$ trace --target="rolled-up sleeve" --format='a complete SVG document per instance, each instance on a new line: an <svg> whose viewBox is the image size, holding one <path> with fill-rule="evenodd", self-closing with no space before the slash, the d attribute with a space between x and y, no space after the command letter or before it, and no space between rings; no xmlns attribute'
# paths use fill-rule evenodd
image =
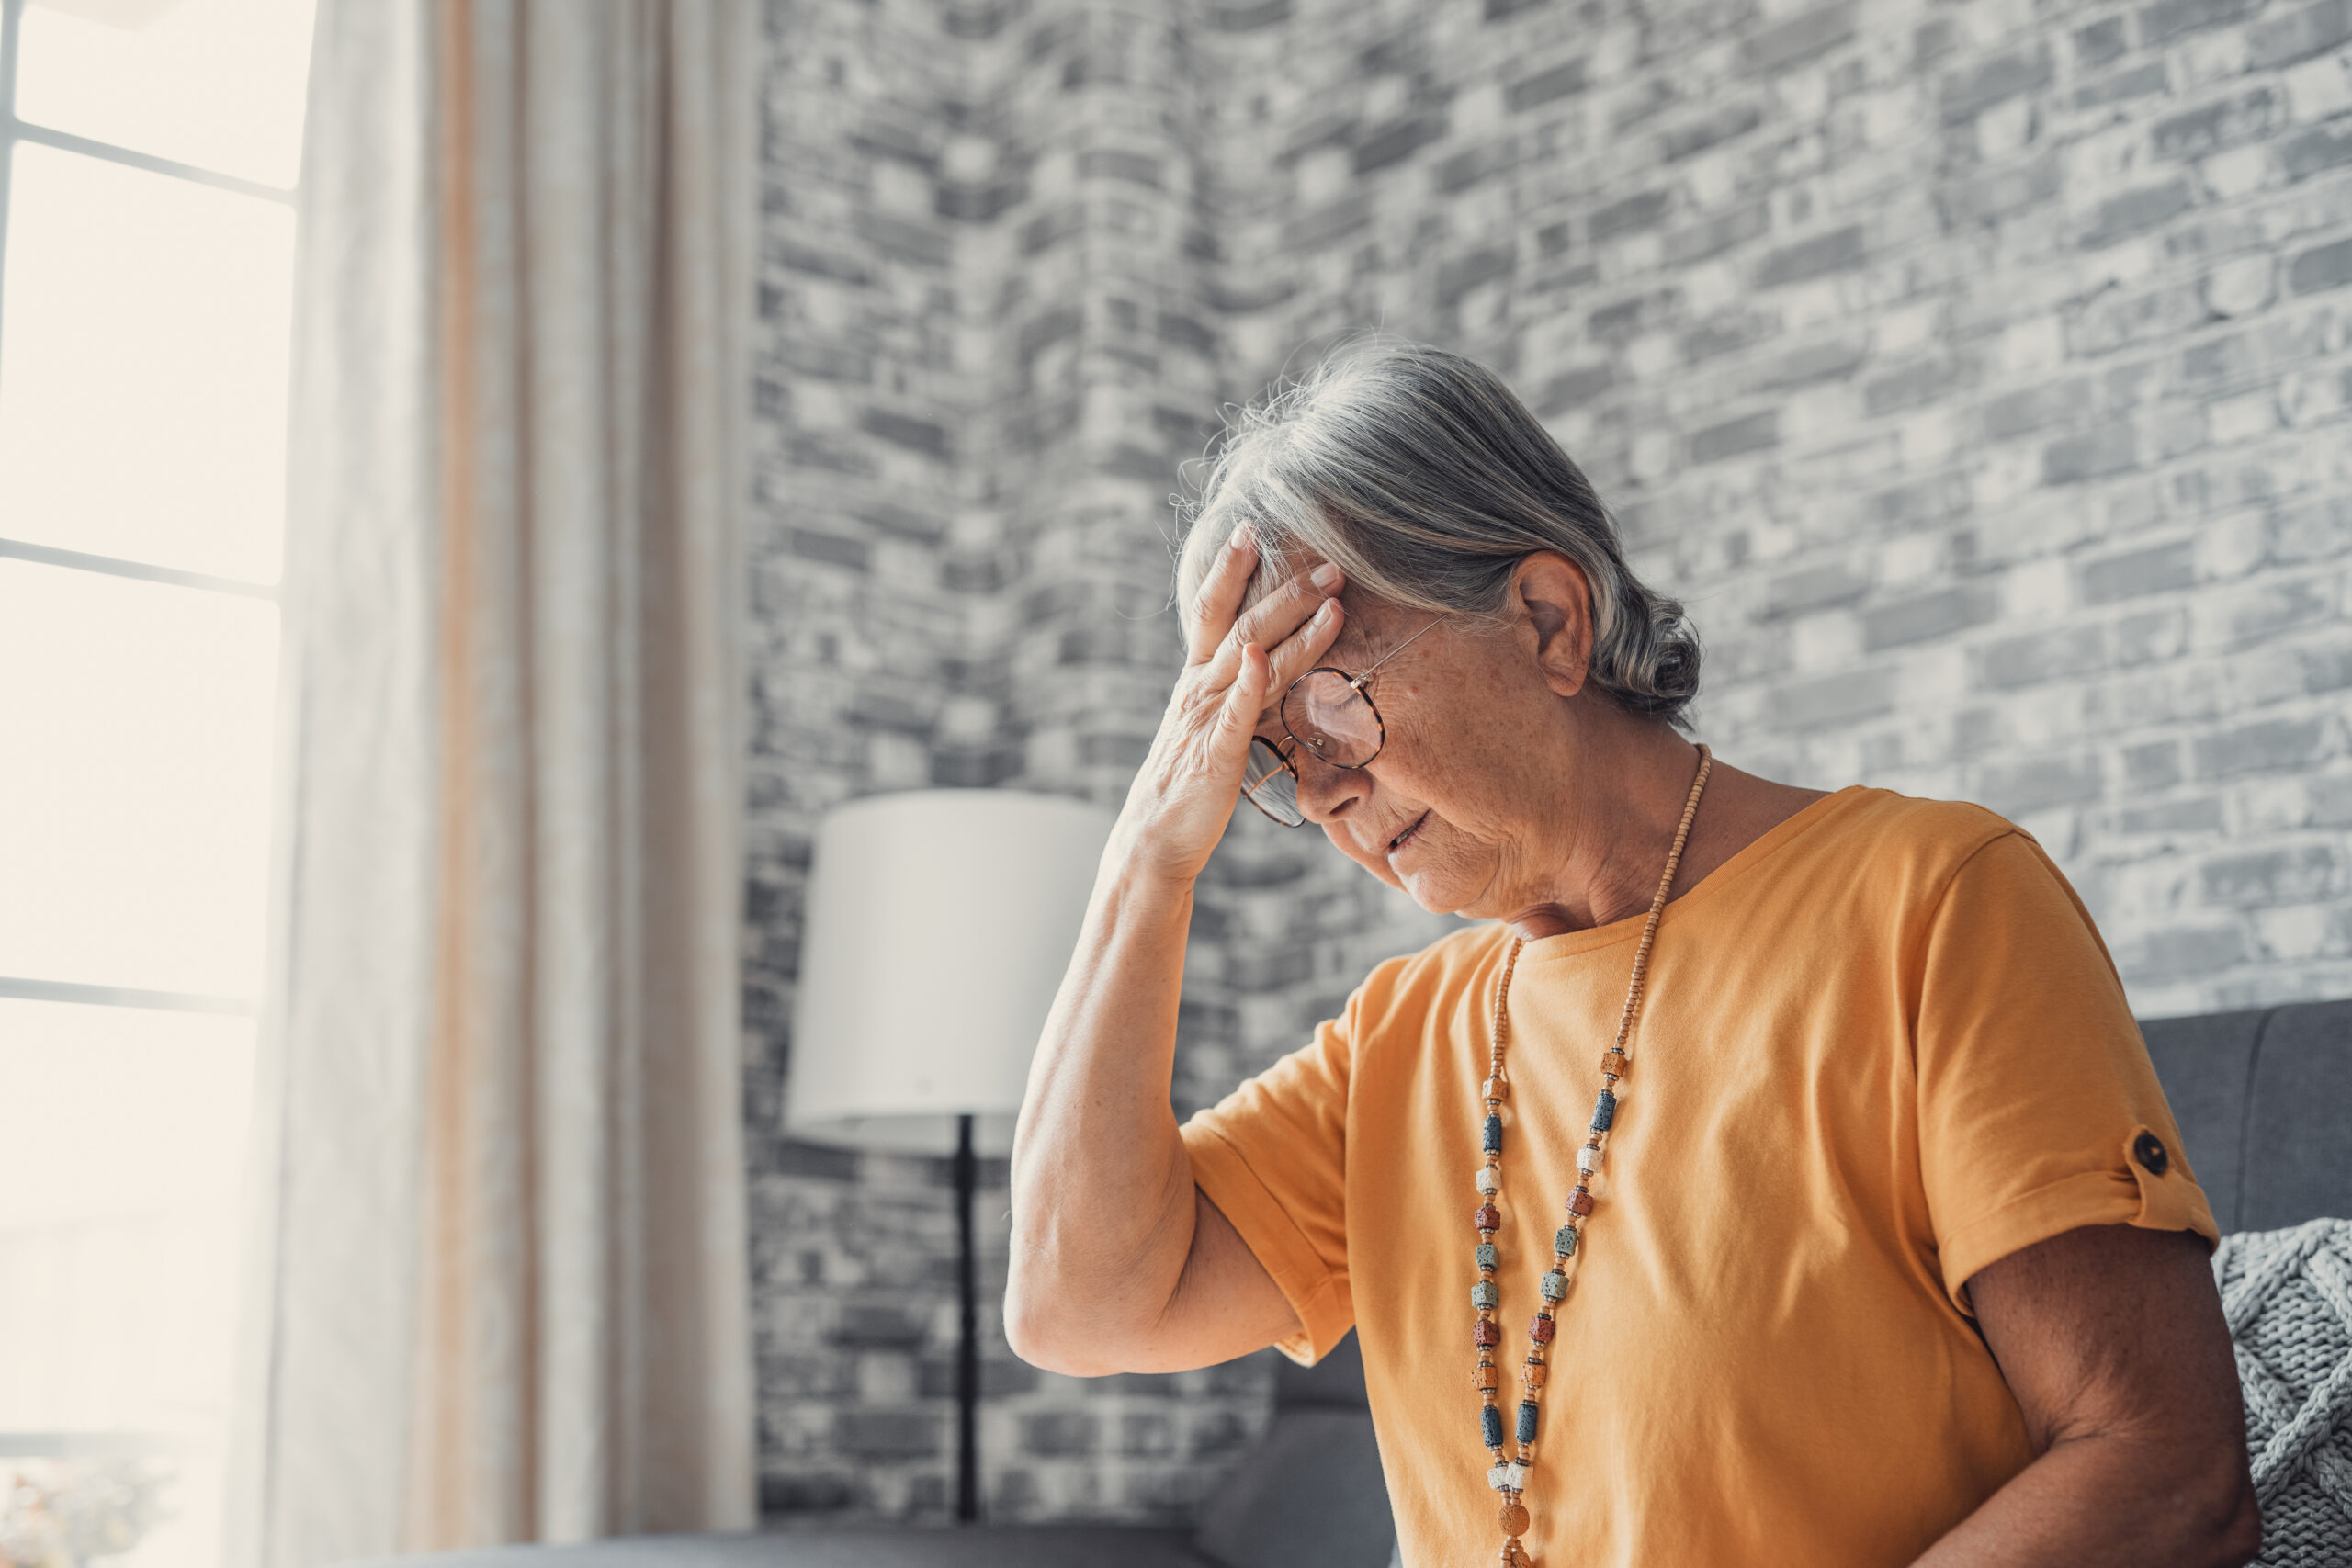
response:
<svg viewBox="0 0 2352 1568"><path fill-rule="evenodd" d="M1403 961L1393 961L1374 972L1339 1017L1318 1025L1311 1041L1184 1123L1181 1130L1197 1187L1228 1219L1290 1303L1303 1327L1276 1347L1293 1359L1308 1365L1329 1351L1354 1325L1348 1269L1346 1183L1348 1113L1354 1040L1364 996Z"/></svg>
<svg viewBox="0 0 2352 1568"><path fill-rule="evenodd" d="M1920 1165L1941 1279L1955 1305L1968 1313L1965 1282L1986 1265L2080 1225L2119 1224L2197 1233L2211 1247L2219 1235L2108 952L2075 891L2030 836L2012 831L1989 840L1960 866L1941 897L1917 955L1915 1050Z"/></svg>

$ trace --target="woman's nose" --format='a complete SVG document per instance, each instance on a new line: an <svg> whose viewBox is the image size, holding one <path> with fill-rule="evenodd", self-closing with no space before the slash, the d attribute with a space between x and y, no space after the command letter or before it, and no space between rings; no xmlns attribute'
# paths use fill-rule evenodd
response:
<svg viewBox="0 0 2352 1568"><path fill-rule="evenodd" d="M1355 807L1369 790L1370 777L1364 770L1343 768L1319 761L1307 748L1300 747L1293 758L1298 779L1298 798L1301 810L1312 822L1322 823L1338 818Z"/></svg>

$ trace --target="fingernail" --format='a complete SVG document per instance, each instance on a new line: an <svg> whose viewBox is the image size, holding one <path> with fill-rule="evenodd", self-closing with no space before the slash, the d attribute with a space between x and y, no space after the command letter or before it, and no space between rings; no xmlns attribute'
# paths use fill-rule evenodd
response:
<svg viewBox="0 0 2352 1568"><path fill-rule="evenodd" d="M1315 613L1313 619L1317 624L1326 624L1334 619L1336 600L1327 598Z"/></svg>
<svg viewBox="0 0 2352 1568"><path fill-rule="evenodd" d="M1317 568L1310 575L1310 581L1315 587L1328 592L1340 581L1341 573L1336 566L1327 563Z"/></svg>
<svg viewBox="0 0 2352 1568"><path fill-rule="evenodd" d="M1253 542L1251 533L1247 524L1236 527L1228 539L1228 547L1237 551L1244 550Z"/></svg>

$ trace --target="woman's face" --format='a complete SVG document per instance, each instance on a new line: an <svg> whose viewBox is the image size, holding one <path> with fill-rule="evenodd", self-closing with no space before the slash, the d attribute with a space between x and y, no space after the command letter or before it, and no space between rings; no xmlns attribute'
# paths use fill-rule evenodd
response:
<svg viewBox="0 0 2352 1568"><path fill-rule="evenodd" d="M1538 878L1559 863L1566 824L1557 821L1558 786L1574 764L1573 724L1562 722L1574 700L1557 689L1527 624L1447 617L1379 667L1367 688L1385 729L1385 743L1368 767L1346 770L1320 761L1289 740L1276 699L1256 732L1295 758L1301 807L1341 852L1431 911L1505 919L1544 896ZM1434 618L1425 613L1367 603L1351 589L1341 595L1348 624L1323 663L1355 675L1379 661Z"/></svg>

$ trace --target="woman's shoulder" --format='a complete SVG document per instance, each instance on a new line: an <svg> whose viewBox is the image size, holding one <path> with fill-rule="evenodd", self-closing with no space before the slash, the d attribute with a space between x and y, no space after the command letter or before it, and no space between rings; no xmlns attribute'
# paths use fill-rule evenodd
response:
<svg viewBox="0 0 2352 1568"><path fill-rule="evenodd" d="M1965 801L1911 795L1880 786L1850 785L1816 805L1829 809L1822 842L1849 852L1859 851L1957 866L1996 840L2014 835L2030 840L2030 836L2010 820L1980 805Z"/></svg>

